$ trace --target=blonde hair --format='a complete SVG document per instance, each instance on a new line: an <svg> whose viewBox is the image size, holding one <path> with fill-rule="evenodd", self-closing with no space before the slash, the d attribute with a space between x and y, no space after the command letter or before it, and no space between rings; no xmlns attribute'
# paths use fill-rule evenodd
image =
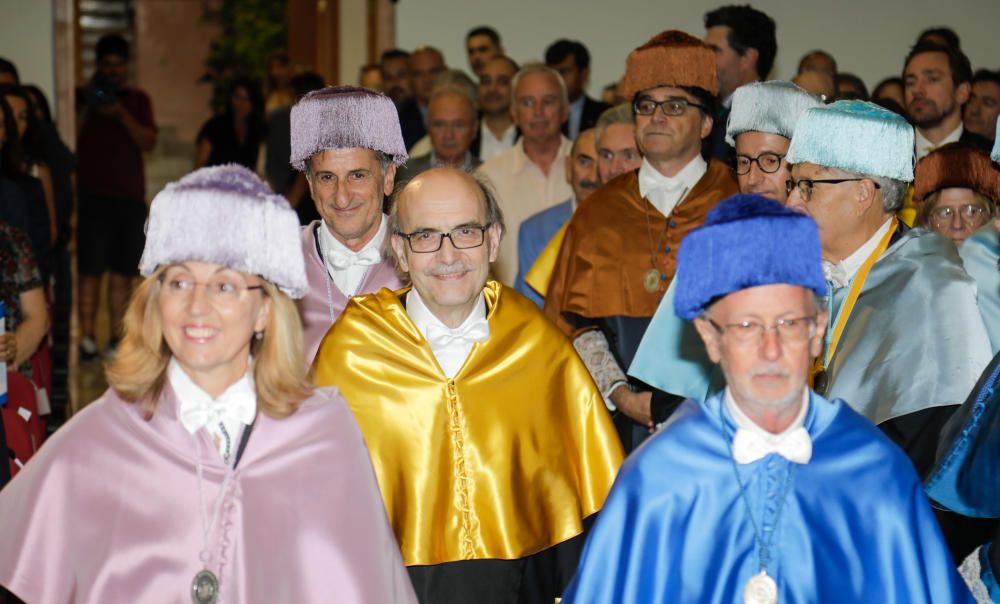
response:
<svg viewBox="0 0 1000 604"><path fill-rule="evenodd" d="M924 228L930 230L934 230L931 220L931 213L936 207L941 190L932 193L926 196L920 206L913 226ZM970 189L973 195L973 199L984 206L987 216L986 222L993 220L997 212L996 208L989 198L976 190Z"/></svg>
<svg viewBox="0 0 1000 604"><path fill-rule="evenodd" d="M162 276L167 267L160 267L140 284L133 295L123 319L124 334L114 358L106 367L107 382L123 400L144 405L147 419L151 418L167 381L167 370L172 354L164 338L159 303ZM271 299L272 305L262 337L251 341L251 353L254 357L253 375L260 411L271 417L282 418L291 415L312 392L306 377L303 329L297 309L293 301L270 282L262 279L262 293Z"/></svg>

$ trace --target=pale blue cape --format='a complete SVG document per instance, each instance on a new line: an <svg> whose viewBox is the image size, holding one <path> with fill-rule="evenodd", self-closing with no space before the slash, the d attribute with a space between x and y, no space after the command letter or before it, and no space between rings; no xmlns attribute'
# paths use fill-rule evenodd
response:
<svg viewBox="0 0 1000 604"><path fill-rule="evenodd" d="M828 401L813 393L804 425L813 439L813 457L807 465L794 465L774 453L739 469L756 521L773 522L780 494L790 468L794 468L788 494L776 530L768 572L777 582L781 604L865 602L894 603L964 603L973 602L953 563L909 459L874 426L841 401ZM719 393L703 403L686 400L668 423L626 460L586 544L578 570L563 599L565 603L624 604L705 604L742 602L742 587L760 569L753 529L734 474L729 445L736 429Z"/></svg>
<svg viewBox="0 0 1000 604"><path fill-rule="evenodd" d="M991 221L967 239L958 249L967 272L977 283L977 300L990 340L993 354L1000 352L1000 263L1000 235Z"/></svg>

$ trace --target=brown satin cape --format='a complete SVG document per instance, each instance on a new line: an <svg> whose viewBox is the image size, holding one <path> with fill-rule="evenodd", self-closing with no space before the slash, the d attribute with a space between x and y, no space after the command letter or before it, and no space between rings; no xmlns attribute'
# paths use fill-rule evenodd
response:
<svg viewBox="0 0 1000 604"><path fill-rule="evenodd" d="M732 171L722 163L711 160L705 173L680 204L675 207L668 219L639 193L638 171L629 172L613 179L582 202L572 217L546 294L545 312L567 335L576 336L583 329L568 314L590 319L618 316L635 317L652 317L676 269L676 254L682 239L690 231L702 225L708 212L721 200L738 192L737 181ZM651 267L652 251L658 241L657 267L666 278L662 280L658 291L649 294L644 287L644 276Z"/></svg>
<svg viewBox="0 0 1000 604"><path fill-rule="evenodd" d="M407 565L425 565L472 559L515 559L531 555L582 533L582 520L600 509L623 459L622 449L601 396L571 344L528 299L492 280L484 288L490 332L488 341L476 344L454 379L445 377L424 337L411 320L400 298L409 289L354 297L323 340L313 369L316 384L336 384L349 402L369 447L385 506Z"/></svg>

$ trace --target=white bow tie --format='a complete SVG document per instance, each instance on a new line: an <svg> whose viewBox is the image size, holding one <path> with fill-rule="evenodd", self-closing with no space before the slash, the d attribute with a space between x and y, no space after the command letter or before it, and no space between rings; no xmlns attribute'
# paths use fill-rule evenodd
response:
<svg viewBox="0 0 1000 604"><path fill-rule="evenodd" d="M427 326L426 339L433 348L441 348L456 343L473 343L485 341L489 336L489 325L485 317L453 330L438 324L431 324Z"/></svg>
<svg viewBox="0 0 1000 604"><path fill-rule="evenodd" d="M771 453L777 453L789 461L800 464L805 464L810 461L812 453L812 443L809 435L805 428L799 427L782 436L774 443L759 432L742 428L738 429L733 441L732 451L734 460L740 464L747 464L752 463Z"/></svg>
<svg viewBox="0 0 1000 604"><path fill-rule="evenodd" d="M382 260L381 253L374 247L367 247L356 253L337 249L331 249L326 252L327 261L334 270L344 270L354 265L365 266L371 266L378 263Z"/></svg>
<svg viewBox="0 0 1000 604"><path fill-rule="evenodd" d="M833 289L839 289L847 286L850 282L850 278L842 262L836 263L832 263L827 261L823 261L822 266L825 278L832 285Z"/></svg>
<svg viewBox="0 0 1000 604"><path fill-rule="evenodd" d="M653 195L658 195L674 193L684 190L684 184L679 179L661 176L657 177L640 171L640 189L645 192L645 196L648 198Z"/></svg>
<svg viewBox="0 0 1000 604"><path fill-rule="evenodd" d="M231 387L218 398L214 400L206 393L188 394L181 409L180 420L189 433L193 434L206 425L229 421L237 421L245 425L249 425L254 421L256 410L256 399L250 387Z"/></svg>

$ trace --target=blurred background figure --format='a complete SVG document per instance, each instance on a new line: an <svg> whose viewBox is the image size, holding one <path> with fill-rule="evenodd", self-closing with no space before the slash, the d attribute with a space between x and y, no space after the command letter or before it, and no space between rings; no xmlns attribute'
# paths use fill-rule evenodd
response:
<svg viewBox="0 0 1000 604"><path fill-rule="evenodd" d="M238 77L231 84L227 102L223 112L209 119L201 128L196 139L196 151L195 168L233 163L242 165L252 170L256 168L260 147L265 135L265 127L264 100L258 83L250 78Z"/></svg>
<svg viewBox="0 0 1000 604"><path fill-rule="evenodd" d="M381 92L383 88L382 72L378 64L369 63L364 65L360 68L358 82L360 86Z"/></svg>

